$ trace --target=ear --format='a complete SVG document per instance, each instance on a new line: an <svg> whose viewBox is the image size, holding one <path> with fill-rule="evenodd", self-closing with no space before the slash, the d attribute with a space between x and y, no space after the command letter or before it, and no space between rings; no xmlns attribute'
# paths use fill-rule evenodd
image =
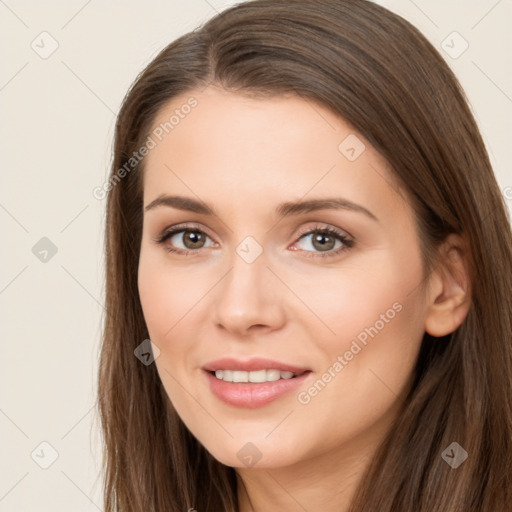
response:
<svg viewBox="0 0 512 512"><path fill-rule="evenodd" d="M438 266L430 276L427 295L427 308L425 322L425 331L433 337L441 337L452 333L462 324L468 313L471 301L470 280L468 260L468 245L460 235L450 234L439 248Z"/></svg>

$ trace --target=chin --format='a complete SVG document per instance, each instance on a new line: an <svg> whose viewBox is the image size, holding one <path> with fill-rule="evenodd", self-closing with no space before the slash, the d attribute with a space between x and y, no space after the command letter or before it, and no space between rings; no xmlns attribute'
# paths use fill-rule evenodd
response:
<svg viewBox="0 0 512 512"><path fill-rule="evenodd" d="M267 468L275 468L288 466L298 462L297 457L298 453L290 453L294 448L283 448L283 446L276 446L271 443L260 441L237 441L231 438L230 441L224 444L220 449L218 443L214 448L210 450L207 445L203 445L216 460L225 465L233 468L246 469L254 468L258 469Z"/></svg>

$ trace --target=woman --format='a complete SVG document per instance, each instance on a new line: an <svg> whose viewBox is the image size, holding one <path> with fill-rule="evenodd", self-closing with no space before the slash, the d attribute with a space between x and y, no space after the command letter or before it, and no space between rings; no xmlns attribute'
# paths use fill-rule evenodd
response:
<svg viewBox="0 0 512 512"><path fill-rule="evenodd" d="M166 47L140 75L126 97L117 122L106 218L106 315L99 381L100 411L105 442L105 511L230 511L295 510L407 512L505 511L512 499L512 326L512 239L506 209L479 132L458 81L434 48L410 23L371 2L347 0L257 0L232 7Z"/></svg>

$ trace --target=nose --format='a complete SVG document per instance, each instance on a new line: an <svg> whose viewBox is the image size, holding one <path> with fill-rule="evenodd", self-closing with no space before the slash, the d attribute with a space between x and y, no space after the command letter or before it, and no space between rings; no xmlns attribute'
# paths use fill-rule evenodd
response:
<svg viewBox="0 0 512 512"><path fill-rule="evenodd" d="M232 262L232 267L217 286L214 308L214 320L216 325L237 337L246 337L253 333L268 331L269 332L281 328L285 322L285 300L283 286L272 271L268 267L268 262L264 252L254 261L249 263L235 253Z"/></svg>

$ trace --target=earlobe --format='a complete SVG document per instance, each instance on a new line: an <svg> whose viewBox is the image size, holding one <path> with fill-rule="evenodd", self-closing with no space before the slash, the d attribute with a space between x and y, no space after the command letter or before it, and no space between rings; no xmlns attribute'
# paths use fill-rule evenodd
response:
<svg viewBox="0 0 512 512"><path fill-rule="evenodd" d="M467 245L462 237L452 234L445 241L439 250L439 265L430 277L427 309L425 321L425 331L433 337L442 337L455 331L464 321L468 313L471 302L471 292Z"/></svg>

